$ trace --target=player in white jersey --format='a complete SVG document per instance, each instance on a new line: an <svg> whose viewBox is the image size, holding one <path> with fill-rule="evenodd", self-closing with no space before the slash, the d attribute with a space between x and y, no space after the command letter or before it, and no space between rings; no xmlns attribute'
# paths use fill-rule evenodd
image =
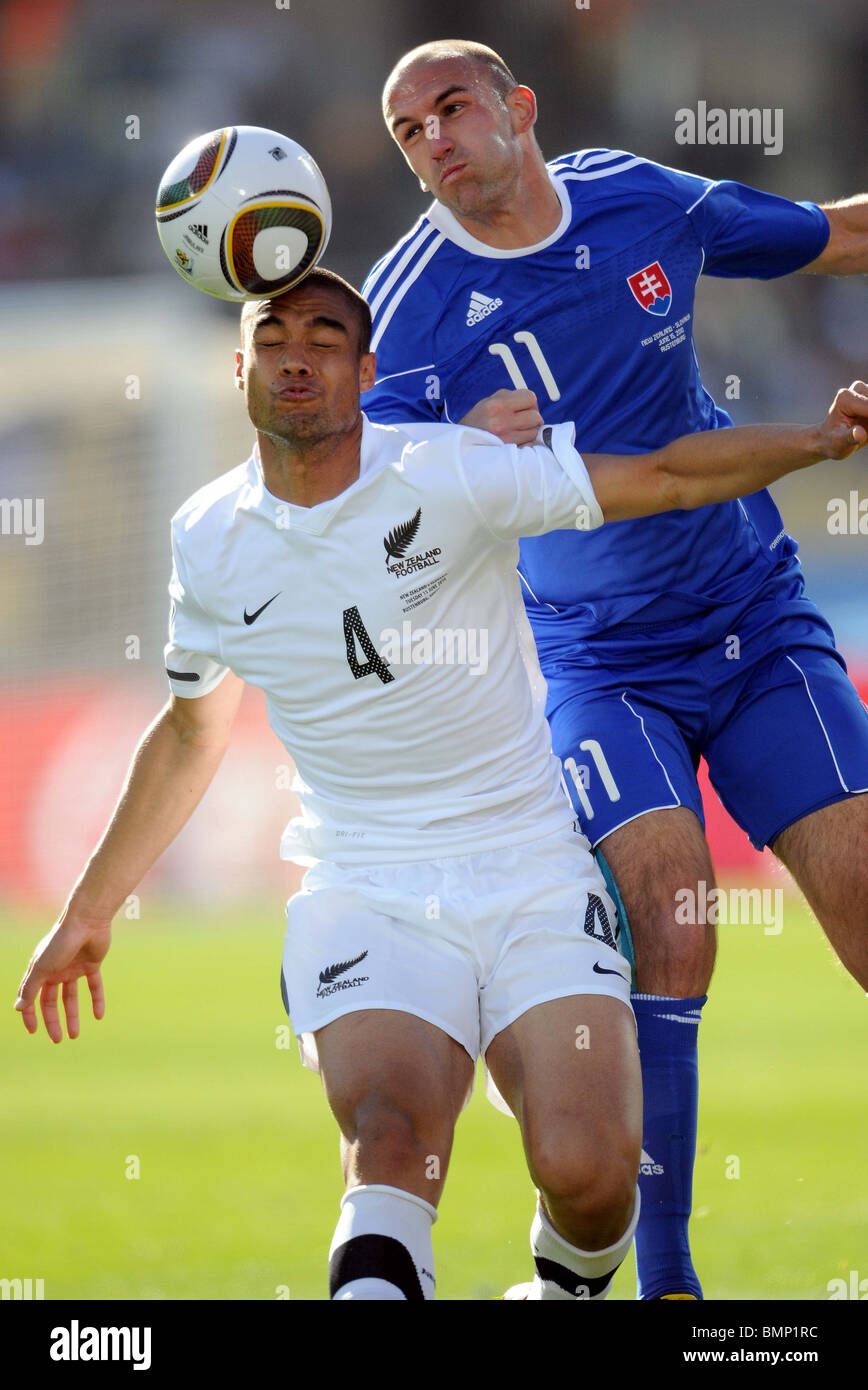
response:
<svg viewBox="0 0 868 1390"><path fill-rule="evenodd" d="M100 969L115 911L191 814L221 760L245 680L266 690L271 722L297 763L303 816L286 834L283 853L314 863L289 908L282 977L294 1027L320 1072L341 1132L346 1191L329 1259L333 1299L421 1300L434 1295L431 1233L457 1121L480 1053L518 1121L540 1201L532 1226L536 1298L603 1297L636 1227L642 1093L626 962L617 948L614 909L562 790L543 712L539 671L525 625L516 570L517 537L736 496L826 456L842 457L868 440L868 387L841 392L824 426L723 431L639 457L578 456L570 424L543 431L542 443L520 450L480 431L453 427L380 427L363 419L358 397L375 375L367 305L345 282L319 269L284 297L246 307L236 371L258 439L251 460L199 491L174 517L173 616L166 654L172 697L140 743L118 808L52 932L36 948L16 1002L28 1031L35 1033L37 996L49 1037L60 1042L59 987L70 1038L78 1035L77 979L87 977L96 1018L104 1012Z"/></svg>

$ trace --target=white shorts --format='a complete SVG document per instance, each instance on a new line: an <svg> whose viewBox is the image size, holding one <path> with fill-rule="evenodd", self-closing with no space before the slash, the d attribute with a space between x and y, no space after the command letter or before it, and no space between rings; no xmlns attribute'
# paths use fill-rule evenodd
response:
<svg viewBox="0 0 868 1390"><path fill-rule="evenodd" d="M616 910L584 835L571 829L535 841L496 850L429 861L383 865L339 865L322 861L307 872L300 891L289 900L282 977L283 997L305 1064L318 1071L314 1032L343 1015L365 1009L401 1010L428 1021L456 1040L474 1060L484 1054L495 1036L535 1005L558 998L587 994L609 995L630 1004L630 966L616 946L619 931Z"/></svg>

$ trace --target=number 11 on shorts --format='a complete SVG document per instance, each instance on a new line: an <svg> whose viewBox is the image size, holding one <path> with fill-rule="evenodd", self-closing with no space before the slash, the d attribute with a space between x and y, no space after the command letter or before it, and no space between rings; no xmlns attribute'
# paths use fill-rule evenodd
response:
<svg viewBox="0 0 868 1390"><path fill-rule="evenodd" d="M604 789L611 802L619 801L621 794L599 742L593 739L585 739L579 745L580 750L589 753L599 774ZM588 821L594 818L594 812L587 793L588 769L586 765L579 767L573 757L568 757L564 762L563 766L569 773L575 786L578 799Z"/></svg>

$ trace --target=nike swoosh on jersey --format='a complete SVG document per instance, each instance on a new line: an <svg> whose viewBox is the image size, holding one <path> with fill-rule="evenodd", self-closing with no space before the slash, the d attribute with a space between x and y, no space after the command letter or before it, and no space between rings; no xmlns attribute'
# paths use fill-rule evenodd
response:
<svg viewBox="0 0 868 1390"><path fill-rule="evenodd" d="M244 622L248 626L255 622L264 610L279 596L282 591L278 591L274 596L265 603L252 614L248 614L245 606L244 612Z"/></svg>
<svg viewBox="0 0 868 1390"><path fill-rule="evenodd" d="M598 962L595 962L593 966L593 972L599 974L617 975L619 978L626 979L622 971L606 969L600 966Z"/></svg>

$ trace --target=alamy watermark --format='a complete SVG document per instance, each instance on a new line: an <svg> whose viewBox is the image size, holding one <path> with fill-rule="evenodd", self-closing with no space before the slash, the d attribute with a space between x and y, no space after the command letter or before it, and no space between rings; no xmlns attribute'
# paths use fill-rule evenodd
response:
<svg viewBox="0 0 868 1390"><path fill-rule="evenodd" d="M839 1277L829 1280L826 1287L830 1300L843 1300L864 1301L868 1300L868 1278L860 1279L859 1272L855 1270L850 1270L848 1280Z"/></svg>
<svg viewBox="0 0 868 1390"><path fill-rule="evenodd" d="M827 503L827 532L832 535L859 535L868 536L868 497L862 499L857 490L851 488L848 498L831 498Z"/></svg>
<svg viewBox="0 0 868 1390"><path fill-rule="evenodd" d="M41 545L44 539L44 498L0 498L0 536L23 536L26 545Z"/></svg>
<svg viewBox="0 0 868 1390"><path fill-rule="evenodd" d="M683 888L676 891L675 922L680 925L763 925L765 935L780 935L783 923L783 889L713 888L709 890L705 880L700 880L696 888Z"/></svg>
<svg viewBox="0 0 868 1390"><path fill-rule="evenodd" d="M44 1300L44 1278L0 1278L0 1301L39 1301Z"/></svg>
<svg viewBox="0 0 868 1390"><path fill-rule="evenodd" d="M765 156L781 154L783 141L783 108L728 108L710 107L702 100L697 103L697 109L681 108L675 112L675 142L681 145L762 145Z"/></svg>
<svg viewBox="0 0 868 1390"><path fill-rule="evenodd" d="M488 669L489 634L487 628L413 628L411 620L404 620L400 628L385 628L380 632L378 652L382 660L388 664L405 665L456 665L467 666L471 675L484 675Z"/></svg>
<svg viewBox="0 0 868 1390"><path fill-rule="evenodd" d="M73 1319L68 1327L61 1325L52 1329L49 1356L54 1361L120 1361L132 1363L133 1370L148 1370L151 1365L151 1328L135 1326L81 1326L77 1319Z"/></svg>

